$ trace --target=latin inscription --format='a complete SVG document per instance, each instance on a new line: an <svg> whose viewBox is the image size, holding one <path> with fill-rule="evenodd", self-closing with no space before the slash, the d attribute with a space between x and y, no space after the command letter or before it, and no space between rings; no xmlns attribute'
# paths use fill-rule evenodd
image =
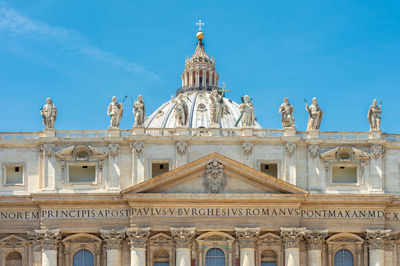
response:
<svg viewBox="0 0 400 266"><path fill-rule="evenodd" d="M287 208L258 208L236 207L233 208L217 207L138 207L129 209L115 209L111 208L99 209L46 209L39 211L22 211L0 210L0 221L8 221L13 220L18 221L29 220L52 219L115 219L135 217L193 217L262 217L271 218L278 217L318 219L384 219L390 221L400 221L400 212L394 211L387 211L371 209L364 209L360 210L354 209L309 209Z"/></svg>

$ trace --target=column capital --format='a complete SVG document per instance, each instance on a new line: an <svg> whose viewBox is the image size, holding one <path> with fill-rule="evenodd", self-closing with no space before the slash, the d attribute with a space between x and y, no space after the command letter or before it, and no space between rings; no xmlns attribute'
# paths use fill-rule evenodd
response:
<svg viewBox="0 0 400 266"><path fill-rule="evenodd" d="M299 248L300 246L300 242L304 236L306 228L281 228L281 236L283 239L285 248Z"/></svg>
<svg viewBox="0 0 400 266"><path fill-rule="evenodd" d="M55 148L56 148L55 144L49 143L45 143L40 146L40 148L42 152L42 156L45 157L53 157L55 153Z"/></svg>
<svg viewBox="0 0 400 266"><path fill-rule="evenodd" d="M240 248L254 248L257 240L260 233L260 228L235 228L236 234L236 236L239 242Z"/></svg>
<svg viewBox="0 0 400 266"><path fill-rule="evenodd" d="M366 230L366 240L368 244L369 249L372 250L376 250L385 249L385 245L386 246L394 239L394 235L391 230Z"/></svg>
<svg viewBox="0 0 400 266"><path fill-rule="evenodd" d="M196 232L196 228L195 227L185 228L186 227L183 227L179 228L170 228L172 237L174 238L176 245L177 248L190 248L191 242L194 237Z"/></svg>
<svg viewBox="0 0 400 266"><path fill-rule="evenodd" d="M100 230L101 236L105 242L106 244L106 248L107 250L114 249L121 249L122 245L122 241L125 237L125 231L126 230L122 229L117 230L114 229L110 230Z"/></svg>
<svg viewBox="0 0 400 266"><path fill-rule="evenodd" d="M323 247L327 236L328 230L306 230L305 233L305 238L307 242L307 246L309 250L314 250L316 249L321 250Z"/></svg>
<svg viewBox="0 0 400 266"><path fill-rule="evenodd" d="M146 248L146 244L149 236L150 234L150 227L142 228L132 227L126 229L126 234L128 238L130 241L131 249L136 248Z"/></svg>
<svg viewBox="0 0 400 266"><path fill-rule="evenodd" d="M45 230L35 230L32 232L28 232L28 237L31 241L32 240L35 251L39 251L40 249L47 250L57 250L61 239L61 233L59 229L52 230L48 230L44 229Z"/></svg>

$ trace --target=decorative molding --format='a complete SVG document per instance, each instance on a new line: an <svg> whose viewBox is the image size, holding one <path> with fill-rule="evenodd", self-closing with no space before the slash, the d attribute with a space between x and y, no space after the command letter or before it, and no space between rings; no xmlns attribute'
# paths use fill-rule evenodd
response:
<svg viewBox="0 0 400 266"><path fill-rule="evenodd" d="M310 145L308 150L309 152L309 156L314 159L319 155L319 146L314 144L313 144L311 145Z"/></svg>
<svg viewBox="0 0 400 266"><path fill-rule="evenodd" d="M225 187L227 182L227 176L224 172L224 166L219 162L215 159L213 161L208 164L207 163L206 169L203 175L203 185L208 193L221 193Z"/></svg>
<svg viewBox="0 0 400 266"><path fill-rule="evenodd" d="M100 230L101 236L105 242L106 246L106 249L121 249L122 245L122 241L125 237L125 230L121 229L122 230L117 230L111 229L113 230Z"/></svg>
<svg viewBox="0 0 400 266"><path fill-rule="evenodd" d="M346 162L359 161L365 161L370 159L370 154L359 149L354 147L341 146L334 148L324 152L319 156L326 161Z"/></svg>
<svg viewBox="0 0 400 266"><path fill-rule="evenodd" d="M381 157L383 158L384 157L385 149L380 145L372 145L370 149L372 157L376 159L379 159Z"/></svg>
<svg viewBox="0 0 400 266"><path fill-rule="evenodd" d="M192 227L191 228L187 228L181 227L183 228L170 228L172 237L175 240L176 248L190 248L191 244L196 232L196 228Z"/></svg>
<svg viewBox="0 0 400 266"><path fill-rule="evenodd" d="M34 232L28 232L28 237L33 243L33 247L37 252L40 247L44 250L56 250L58 249L61 238L61 233L59 229L54 229L56 230L34 230Z"/></svg>
<svg viewBox="0 0 400 266"><path fill-rule="evenodd" d="M119 156L119 151L120 149L119 144L109 144L109 153L112 157L117 158L115 157Z"/></svg>
<svg viewBox="0 0 400 266"><path fill-rule="evenodd" d="M285 146L286 155L289 157L292 157L294 154L296 150L296 143L286 143Z"/></svg>
<svg viewBox="0 0 400 266"><path fill-rule="evenodd" d="M253 143L249 142L244 142L242 145L242 149L244 154L246 155L250 155L252 153L253 149Z"/></svg>
<svg viewBox="0 0 400 266"><path fill-rule="evenodd" d="M143 152L144 148L144 144L143 142L135 141L130 144L131 149L133 149L137 155L141 155Z"/></svg>
<svg viewBox="0 0 400 266"><path fill-rule="evenodd" d="M283 239L285 248L300 248L300 243L304 236L305 232L305 228L281 228L281 236Z"/></svg>
<svg viewBox="0 0 400 266"><path fill-rule="evenodd" d="M391 230L366 230L366 239L370 250L377 250L385 249L386 246L394 239L394 235Z"/></svg>
<svg viewBox="0 0 400 266"><path fill-rule="evenodd" d="M99 160L104 159L109 155L107 153L100 149L89 145L77 145L75 146L71 146L61 150L55 153L56 156L62 160L67 161L75 160L78 161ZM87 155L88 155L87 158L83 158L79 157L79 151L86 151Z"/></svg>
<svg viewBox="0 0 400 266"><path fill-rule="evenodd" d="M36 252L40 252L42 249L42 235L35 231L29 231L28 233L27 231L27 236L30 241L32 245L33 251Z"/></svg>
<svg viewBox="0 0 400 266"><path fill-rule="evenodd" d="M259 236L260 232L260 228L235 228L236 234L236 236L239 242L240 246L240 248L254 248Z"/></svg>
<svg viewBox="0 0 400 266"><path fill-rule="evenodd" d="M55 151L55 144L43 144L40 146L42 153L43 157L52 157L54 155Z"/></svg>
<svg viewBox="0 0 400 266"><path fill-rule="evenodd" d="M318 250L322 250L322 249L324 246L328 231L329 230L306 230L305 233L305 238L307 242L307 246L309 250L317 249Z"/></svg>
<svg viewBox="0 0 400 266"><path fill-rule="evenodd" d="M187 149L187 142L177 142L176 147L177 151L179 155L184 155L186 153Z"/></svg>
<svg viewBox="0 0 400 266"><path fill-rule="evenodd" d="M133 227L135 228L127 228L126 230L126 234L128 238L130 241L131 248L146 248L146 244L149 236L150 234L150 227L144 228L139 228Z"/></svg>

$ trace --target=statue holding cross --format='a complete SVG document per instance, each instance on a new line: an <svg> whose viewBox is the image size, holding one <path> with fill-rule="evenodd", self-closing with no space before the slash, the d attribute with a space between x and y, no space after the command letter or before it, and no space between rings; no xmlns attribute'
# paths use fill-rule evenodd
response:
<svg viewBox="0 0 400 266"><path fill-rule="evenodd" d="M220 125L223 115L228 112L228 111L223 99L225 95L225 92L229 92L231 90L225 90L225 84L223 84L223 88L221 89L213 90L210 94L210 102L211 100L210 107L210 123L214 125Z"/></svg>

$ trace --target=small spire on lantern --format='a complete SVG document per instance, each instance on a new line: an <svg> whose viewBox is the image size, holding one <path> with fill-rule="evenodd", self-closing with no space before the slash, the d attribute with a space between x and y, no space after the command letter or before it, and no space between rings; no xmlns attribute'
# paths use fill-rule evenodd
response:
<svg viewBox="0 0 400 266"><path fill-rule="evenodd" d="M201 41L204 37L204 35L201 28L204 24L200 19L196 24L198 27L199 25L199 29L196 35L196 38Z"/></svg>

